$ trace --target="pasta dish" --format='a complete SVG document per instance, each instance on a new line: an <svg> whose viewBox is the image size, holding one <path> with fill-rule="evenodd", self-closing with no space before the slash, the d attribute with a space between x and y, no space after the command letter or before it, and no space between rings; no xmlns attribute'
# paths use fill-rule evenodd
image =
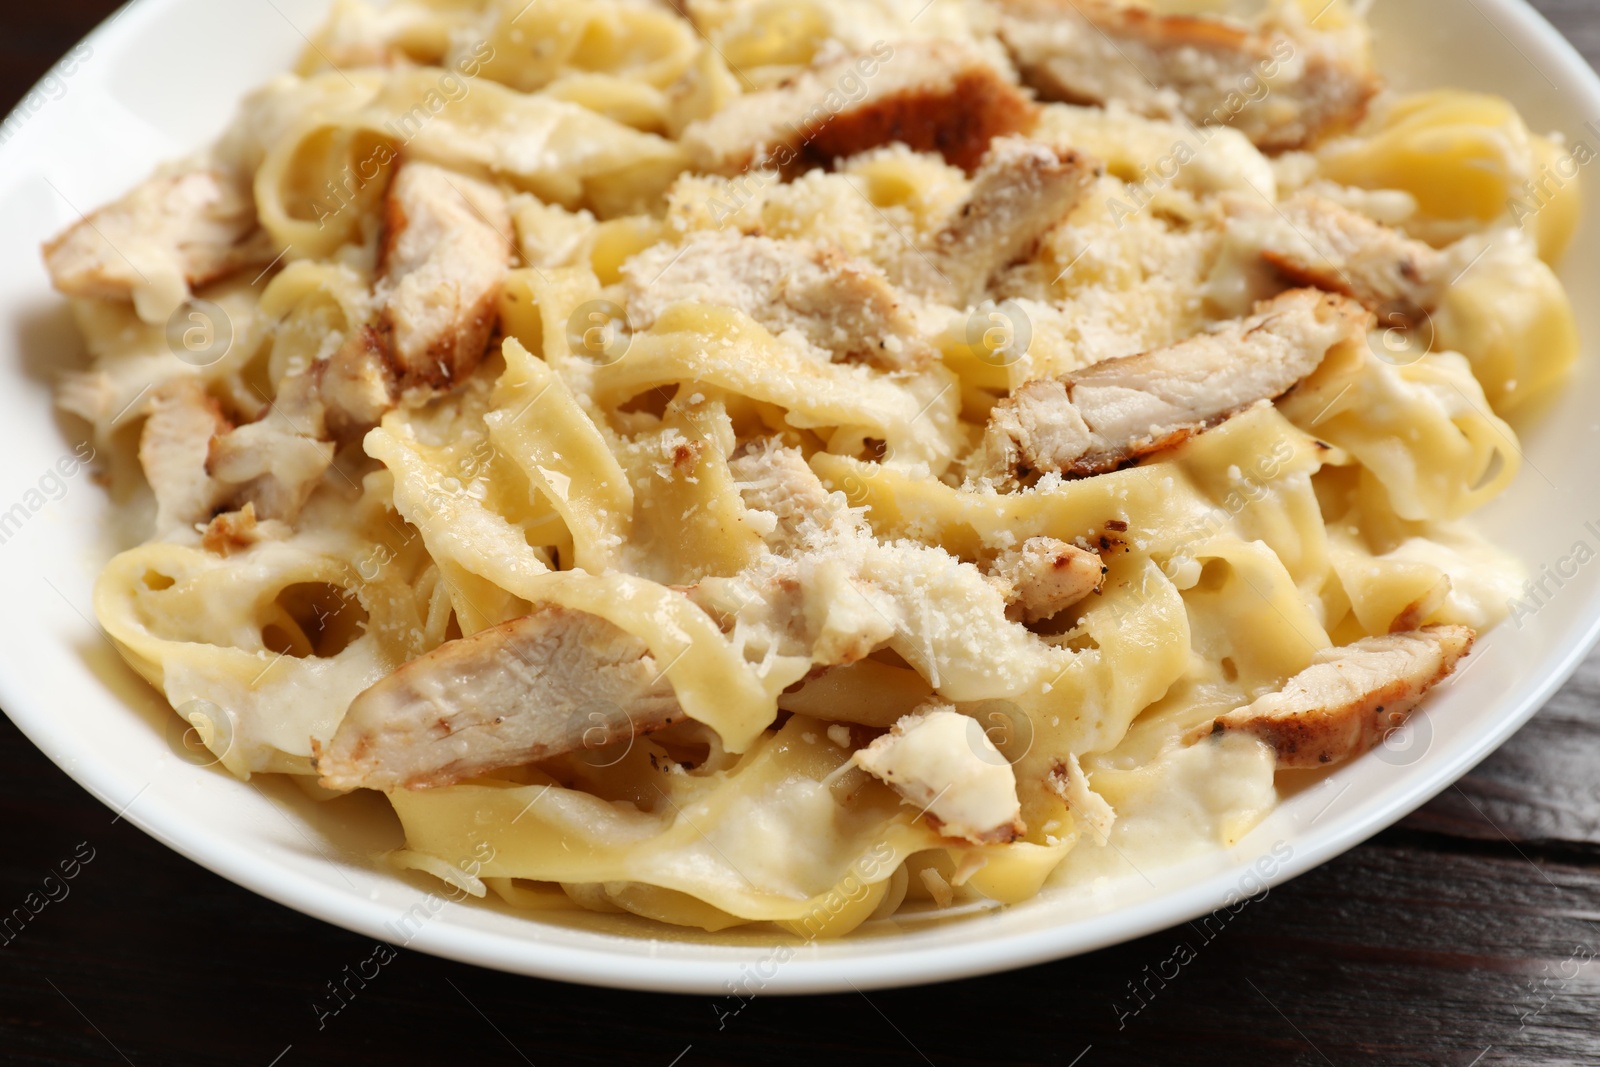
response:
<svg viewBox="0 0 1600 1067"><path fill-rule="evenodd" d="M108 635L228 773L291 775L321 800L370 789L388 798L406 837L390 862L535 912L578 907L711 931L764 922L802 938L841 936L872 920L946 916L1234 845L1275 807L1288 773L1368 758L1505 614L1525 575L1467 520L1519 474L1511 412L1533 413L1577 359L1575 316L1554 271L1579 209L1564 141L1532 132L1506 100L1449 88L1402 95L1382 83L1359 2L1143 0L337 0L296 68L250 94L221 138L74 225L43 249L53 283L71 302L92 363L61 378L59 404L92 424L120 522L139 531L99 576L94 608Z"/></svg>

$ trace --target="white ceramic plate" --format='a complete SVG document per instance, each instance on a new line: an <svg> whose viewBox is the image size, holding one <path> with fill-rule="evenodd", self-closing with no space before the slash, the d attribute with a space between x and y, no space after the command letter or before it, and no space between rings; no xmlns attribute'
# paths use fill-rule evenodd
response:
<svg viewBox="0 0 1600 1067"><path fill-rule="evenodd" d="M48 471L83 438L83 430L52 411L51 382L59 367L76 365L81 346L39 263L38 243L145 176L156 163L202 144L221 130L242 93L288 67L321 17L328 0L141 0L99 30L15 114L0 139L0 418L7 448L0 470L0 515L27 516L20 527L0 526L0 705L41 750L121 816L208 869L279 902L352 930L466 962L569 981L680 992L806 992L921 983L996 971L1092 950L1189 920L1323 863L1404 816L1455 781L1520 727L1570 674L1600 633L1600 565L1569 566L1577 542L1600 548L1600 497L1592 470L1600 432L1600 212L1590 212L1562 273L1577 302L1587 357L1557 404L1523 432L1528 465L1515 487L1483 519L1491 534L1564 583L1538 612L1489 634L1466 672L1441 689L1408 729L1409 746L1390 747L1306 786L1235 849L1115 884L1046 893L1030 903L934 924L875 924L849 940L778 951L755 935L671 933L625 917L578 914L547 922L489 904L455 905L429 893L437 884L396 874L376 854L399 843L398 824L375 796L318 805L281 780L244 783L186 761L174 741L180 722L124 664L91 620L89 590L108 553L106 495L81 472L59 490ZM1383 69L1402 88L1458 83L1510 97L1538 130L1558 130L1599 148L1600 80L1557 32L1519 0L1384 0L1374 10ZM418 905L432 917L408 935L388 925Z"/></svg>

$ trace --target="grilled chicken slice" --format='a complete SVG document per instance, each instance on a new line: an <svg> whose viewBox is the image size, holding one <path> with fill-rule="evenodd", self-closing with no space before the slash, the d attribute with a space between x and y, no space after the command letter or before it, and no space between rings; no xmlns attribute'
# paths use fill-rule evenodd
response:
<svg viewBox="0 0 1600 1067"><path fill-rule="evenodd" d="M1163 118L1183 116L1198 124L1233 125L1264 151L1280 151L1303 147L1359 121L1380 85L1364 46L1351 45L1347 38L1261 22L1252 27L1209 16L1166 16L1104 0L999 0L1001 36L1028 84L1048 99L1100 106L1115 100L1144 115Z"/></svg>
<svg viewBox="0 0 1600 1067"><path fill-rule="evenodd" d="M504 197L490 186L425 163L402 166L387 195L380 281L376 293L381 309L379 325L356 328L330 358L282 378L267 417L238 427L213 424L189 382L147 427L147 474L157 491L163 531L208 519L216 506L252 504L260 519L292 523L332 463L336 439L350 439L373 427L406 387L447 388L471 372L481 359L495 324L498 295L510 259L509 218ZM209 453L196 474L192 460L202 435Z"/></svg>
<svg viewBox="0 0 1600 1067"><path fill-rule="evenodd" d="M292 524L332 463L336 449L327 432L325 408L320 396L320 383L327 365L319 362L305 371L289 374L280 380L275 398L261 418L218 435L212 443L208 469L224 492L227 504L236 508L252 502L260 518Z"/></svg>
<svg viewBox="0 0 1600 1067"><path fill-rule="evenodd" d="M852 762L895 789L906 802L922 808L930 823L941 834L979 844L1005 844L1025 834L1013 768L992 743L977 720L934 701L898 721L892 729L853 755Z"/></svg>
<svg viewBox="0 0 1600 1067"><path fill-rule="evenodd" d="M380 332L386 340L402 390L424 385L444 389L468 376L481 360L496 324L498 300L512 253L510 216L504 195L489 185L430 164L410 162L400 168L386 197L377 294L381 301Z"/></svg>
<svg viewBox="0 0 1600 1067"><path fill-rule="evenodd" d="M948 162L970 172L979 165L993 138L1031 129L1037 110L1022 92L981 53L949 40L898 42L889 58L847 57L802 73L783 85L737 98L721 111L686 128L682 138L696 170L732 177L751 169L776 169L789 177L880 146L900 142L918 151L940 152ZM838 86L865 80L865 94L855 101L845 100ZM878 68L869 78L861 75L865 62ZM842 100L841 110L831 110L830 100Z"/></svg>
<svg viewBox="0 0 1600 1067"><path fill-rule="evenodd" d="M875 266L810 243L723 232L695 233L681 249L660 245L634 257L623 269L629 317L634 329L648 329L668 307L682 302L739 309L778 336L792 330L834 360L869 362L886 370L926 366L936 355L914 324L908 295L895 288Z"/></svg>
<svg viewBox="0 0 1600 1067"><path fill-rule="evenodd" d="M1067 378L1031 380L994 408L986 432L982 474L993 481L1026 480L1050 470L1071 477L1102 473L1177 444L1224 421L1259 401L1276 399L1317 368L1333 346L1361 338L1370 323L1368 313L1346 297L1299 288L1259 305L1254 316L1222 323L1217 329L1151 352L1094 364Z"/></svg>
<svg viewBox="0 0 1600 1067"><path fill-rule="evenodd" d="M294 409L295 377L286 378L277 404L265 419L235 427L197 378L184 378L161 387L153 396L150 413L142 429L139 457L157 502L157 536L163 537L211 520L219 508L252 506L259 519L292 522L333 459L334 445L304 434L291 425L284 412Z"/></svg>
<svg viewBox="0 0 1600 1067"><path fill-rule="evenodd" d="M333 443L300 433L276 414L221 434L213 441L209 463L210 473L236 507L252 502L260 518L292 523L332 463L336 449Z"/></svg>
<svg viewBox="0 0 1600 1067"><path fill-rule="evenodd" d="M864 517L825 488L798 448L781 447L773 437L749 442L728 464L746 511L742 521L761 536L771 553L731 579L710 578L685 591L690 599L711 615L731 622L736 617L744 635L772 644L780 654L809 656L815 673L859 662L895 637L895 607L874 582L864 577L845 546L857 538L870 537Z"/></svg>
<svg viewBox="0 0 1600 1067"><path fill-rule="evenodd" d="M316 368L318 397L324 408L324 418L328 432L341 439L359 436L378 424L384 414L395 405L397 388L381 335L374 327L366 326L352 333L327 361Z"/></svg>
<svg viewBox="0 0 1600 1067"><path fill-rule="evenodd" d="M1301 193L1274 207L1257 198L1231 197L1224 201L1231 232L1240 239L1259 244L1262 258L1292 282L1350 296L1377 314L1382 326L1416 326L1436 306L1447 281L1446 256L1432 247L1315 194Z"/></svg>
<svg viewBox="0 0 1600 1067"><path fill-rule="evenodd" d="M1106 568L1098 554L1050 537L1036 536L1028 539L1020 546L1003 552L989 568L989 574L1008 585L1008 617L1027 624L1043 621L1078 603L1101 588Z"/></svg>
<svg viewBox="0 0 1600 1067"><path fill-rule="evenodd" d="M121 199L90 214L44 246L44 257L55 288L70 296L135 301L146 321L163 322L190 292L249 265L270 263L273 254L268 237L259 227L250 185L216 169L200 169L151 178Z"/></svg>
<svg viewBox="0 0 1600 1067"><path fill-rule="evenodd" d="M770 515L771 528L760 531L768 546L778 554L793 554L806 548L803 526L809 520L825 526L838 516L830 495L799 449L779 447L771 439L751 445L746 451L730 460L729 467L746 508L753 513Z"/></svg>
<svg viewBox="0 0 1600 1067"><path fill-rule="evenodd" d="M1104 170L1103 165L1071 150L1061 150L1019 138L998 139L974 177L970 195L949 224L935 236L930 257L953 289L956 305L981 303L989 280L1003 268L1023 258L1053 226L1069 214Z"/></svg>
<svg viewBox="0 0 1600 1067"><path fill-rule="evenodd" d="M1451 674L1459 660L1469 652L1476 635L1469 627L1444 625L1367 638L1345 647L1320 651L1310 667L1291 678L1282 690L1268 694L1196 731L1196 738L1233 731L1250 733L1274 747L1279 769L1316 768L1357 756L1378 744L1389 731L1402 725L1428 689Z"/></svg>
<svg viewBox="0 0 1600 1067"><path fill-rule="evenodd" d="M586 748L596 748L664 727L683 717L672 690L642 641L596 615L548 605L525 617L448 643L405 665L355 698L331 742L315 756L323 787L340 790L364 787L387 791L444 786L460 780Z"/></svg>
<svg viewBox="0 0 1600 1067"><path fill-rule="evenodd" d="M201 381L190 376L159 387L151 398L150 413L142 428L139 450L140 463L157 502L157 537L162 537L210 518L223 493L208 471L208 459L213 440L232 428L216 400L208 395Z"/></svg>

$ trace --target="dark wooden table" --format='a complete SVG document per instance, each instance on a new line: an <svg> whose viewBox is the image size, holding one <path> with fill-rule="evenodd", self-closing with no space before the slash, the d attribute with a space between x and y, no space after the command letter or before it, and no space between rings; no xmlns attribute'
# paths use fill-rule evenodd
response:
<svg viewBox="0 0 1600 1067"><path fill-rule="evenodd" d="M321 1029L313 1005L331 979L370 956L372 942L263 900L180 858L102 808L0 718L0 910L10 910L85 841L95 858L17 939L0 947L0 1059L11 1064L98 1063L261 1065L471 1062L485 1064L923 1063L1196 1064L1600 1064L1600 946L1600 656L1501 752L1408 821L1248 907L1136 1015L1119 1019L1116 1001L1192 935L1183 927L1081 958L984 979L868 995L760 999L720 1024L714 998L626 994L507 976L405 951ZM9 109L45 68L116 5L109 0L58 0L46 5L7 4L0 16L0 110ZM1591 0L1535 0L1592 58L1600 57L1600 7Z"/></svg>

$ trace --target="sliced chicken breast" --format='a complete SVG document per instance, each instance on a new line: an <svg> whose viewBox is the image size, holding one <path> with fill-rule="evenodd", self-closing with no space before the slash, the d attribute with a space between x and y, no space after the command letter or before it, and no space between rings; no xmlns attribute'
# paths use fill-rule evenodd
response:
<svg viewBox="0 0 1600 1067"><path fill-rule="evenodd" d="M1260 401L1278 398L1318 367L1332 347L1362 338L1369 324L1370 314L1346 297L1301 288L1261 304L1253 316L1223 323L1217 329L1149 353L1100 362L1063 379L1042 379L1028 382L994 408L987 425L982 474L993 481L1027 480L1051 470L1066 476L1085 476L1113 470L1143 456L1172 447Z"/></svg>
<svg viewBox="0 0 1600 1067"><path fill-rule="evenodd" d="M296 376L284 379L289 395L281 389L279 403L263 420L238 426L232 424L198 378L183 378L160 388L153 396L150 413L141 432L140 461L157 501L157 536L167 536L211 520L219 509L241 508L249 504L261 519L291 523L333 460L334 445L299 432L289 422L283 411L292 407Z"/></svg>
<svg viewBox="0 0 1600 1067"><path fill-rule="evenodd" d="M733 177L750 169L776 169L789 176L898 141L918 151L940 152L948 162L971 172L979 165L993 138L1029 130L1036 119L1036 108L1021 91L980 52L949 40L898 42L887 59L851 56L804 72L779 87L742 96L711 117L692 123L681 137L696 170ZM854 101L844 96L839 86L865 82L864 92ZM871 62L876 72L864 78L861 64Z"/></svg>
<svg viewBox="0 0 1600 1067"><path fill-rule="evenodd" d="M1008 586L1008 616L1025 624L1048 620L1102 588L1106 568L1099 554L1050 537L1036 536L1002 553L989 568L989 573Z"/></svg>
<svg viewBox="0 0 1600 1067"><path fill-rule="evenodd" d="M834 360L868 362L888 370L924 366L936 358L933 348L923 339L913 319L910 296L894 287L876 266L810 243L723 232L695 233L682 248L660 245L634 257L623 269L629 318L635 330L649 329L669 306L684 303L732 308L745 313L776 335L793 331Z"/></svg>
<svg viewBox="0 0 1600 1067"><path fill-rule="evenodd" d="M259 228L250 185L216 169L197 169L150 179L118 201L96 210L44 246L44 258L55 287L66 295L114 300L139 299L140 313L151 321L163 321L189 292L252 264L269 264L274 254L267 236Z"/></svg>
<svg viewBox="0 0 1600 1067"><path fill-rule="evenodd" d="M1256 198L1230 197L1224 203L1233 233L1259 245L1262 258L1292 282L1350 296L1377 314L1383 326L1416 326L1435 307L1447 282L1445 255L1424 242L1418 241L1325 198L1302 192L1275 206Z"/></svg>
<svg viewBox="0 0 1600 1067"><path fill-rule="evenodd" d="M158 388L151 399L150 413L142 428L139 449L140 463L157 502L157 536L165 536L210 519L222 496L222 489L208 473L208 459L214 439L232 429L218 402L208 395L201 380L192 377L180 379Z"/></svg>
<svg viewBox="0 0 1600 1067"><path fill-rule="evenodd" d="M209 425L188 391L149 427L151 483L169 500L160 522L190 524L209 518L214 507L252 504L261 519L293 523L333 462L336 438L348 440L372 428L406 388L445 389L469 375L481 360L496 322L498 296L511 256L509 217L504 196L489 186L429 164L403 165L387 194L380 280L375 290L381 310L378 326L357 326L329 358L283 377L266 417L235 428L224 425L207 434L208 453L198 482L181 489L177 470L189 468L177 439L200 434Z"/></svg>
<svg viewBox="0 0 1600 1067"><path fill-rule="evenodd" d="M444 645L404 666L356 697L331 742L315 758L322 785L339 791L363 787L387 791L444 786L460 780L586 748L598 748L664 727L683 717L671 687L641 641L598 616L554 606Z"/></svg>
<svg viewBox="0 0 1600 1067"><path fill-rule="evenodd" d="M1310 667L1291 678L1282 690L1262 696L1249 705L1217 718L1212 724L1195 733L1200 737L1228 732L1248 732L1274 747L1279 769L1315 768L1351 758L1377 745L1390 730L1400 727L1430 688L1451 674L1457 664L1469 651L1477 635L1465 626L1429 626L1418 630L1366 638L1351 645L1319 652Z"/></svg>
<svg viewBox="0 0 1600 1067"><path fill-rule="evenodd" d="M341 439L359 436L378 424L384 414L396 404L398 387L379 332L370 325L354 331L319 370L318 390L327 430Z"/></svg>
<svg viewBox="0 0 1600 1067"><path fill-rule="evenodd" d="M793 554L806 548L803 528L808 521L825 526L838 515L829 493L798 449L780 447L770 440L751 444L746 451L730 460L730 470L746 508L753 512L771 516L771 528L760 531L768 546L778 554Z"/></svg>
<svg viewBox="0 0 1600 1067"><path fill-rule="evenodd" d="M920 808L939 833L978 844L1006 844L1025 834L1013 767L991 742L978 721L936 701L899 720L889 733L882 735L852 757L853 763L895 789L905 801Z"/></svg>
<svg viewBox="0 0 1600 1067"><path fill-rule="evenodd" d="M982 302L988 283L999 270L1025 257L1046 233L1069 214L1104 171L1102 164L1072 150L1061 150L1019 138L997 139L975 176L969 196L953 218L936 236L929 256L954 290L952 302L960 306Z"/></svg>
<svg viewBox="0 0 1600 1067"><path fill-rule="evenodd" d="M386 197L377 294L382 304L380 327L402 389L424 386L444 389L468 376L481 360L496 324L498 296L508 271L512 249L510 216L505 197L492 186L430 164L409 161L398 170Z"/></svg>
<svg viewBox="0 0 1600 1067"><path fill-rule="evenodd" d="M337 447L328 434L326 410L319 391L328 365L322 361L303 371L285 375L279 382L275 398L260 418L219 435L213 440L207 469L221 487L227 504L236 508L252 502L260 518L292 524L332 464Z"/></svg>
<svg viewBox="0 0 1600 1067"><path fill-rule="evenodd" d="M1198 124L1232 125L1266 151L1302 148L1337 130L1355 125L1380 87L1364 44L1357 46L1348 37L1262 23L1252 26L1209 16L1167 16L1105 0L999 0L1001 36L1027 83L1048 99L1102 105L1115 100L1149 117L1184 117Z"/></svg>
<svg viewBox="0 0 1600 1067"><path fill-rule="evenodd" d="M265 418L236 428L215 438L207 467L233 506L253 503L260 517L292 524L331 465L336 451L333 443L298 432L280 416L272 414Z"/></svg>

